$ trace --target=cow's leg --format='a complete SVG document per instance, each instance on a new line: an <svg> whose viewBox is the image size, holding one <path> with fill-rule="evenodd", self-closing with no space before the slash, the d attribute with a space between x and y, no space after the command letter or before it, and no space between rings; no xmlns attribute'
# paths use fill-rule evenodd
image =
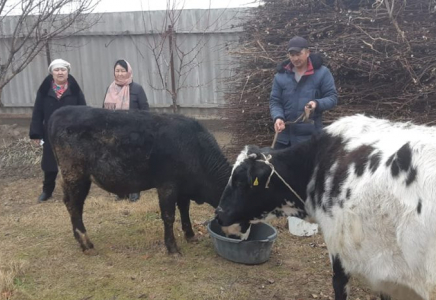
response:
<svg viewBox="0 0 436 300"><path fill-rule="evenodd" d="M180 213L182 226L182 230L184 231L186 240L191 241L195 241L195 234L192 228L192 226L189 213L190 203L190 199L188 198L179 198L177 205L179 209Z"/></svg>
<svg viewBox="0 0 436 300"><path fill-rule="evenodd" d="M163 221L164 225L164 236L165 244L169 253L172 254L180 253L175 240L173 229L175 218L175 212L177 199L178 195L177 190L174 186L170 185L165 185L167 186L157 188L159 199L159 204L161 212L161 217Z"/></svg>
<svg viewBox="0 0 436 300"><path fill-rule="evenodd" d="M85 227L83 223L83 209L84 203L89 191L91 183L90 179L70 180L69 181L68 176L63 176L64 180L63 185L64 196L63 200L69 212L73 229L74 237L79 243L81 247L84 252L88 250L95 248L87 235Z"/></svg>
<svg viewBox="0 0 436 300"><path fill-rule="evenodd" d="M333 257L332 255L333 277L333 286L335 294L335 300L346 300L348 299L347 286L349 280L349 276L346 274L344 269L343 269L341 261L339 255L334 255Z"/></svg>
<svg viewBox="0 0 436 300"><path fill-rule="evenodd" d="M387 295L383 294L380 294L380 296L381 300L391 300L391 297Z"/></svg>

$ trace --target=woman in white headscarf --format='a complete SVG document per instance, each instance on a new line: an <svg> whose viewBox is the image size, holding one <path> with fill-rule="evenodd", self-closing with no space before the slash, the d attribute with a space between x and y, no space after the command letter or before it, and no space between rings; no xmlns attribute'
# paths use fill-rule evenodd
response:
<svg viewBox="0 0 436 300"><path fill-rule="evenodd" d="M145 92L141 85L133 81L132 69L130 65L127 61L122 59L117 61L114 66L114 80L108 88L106 94L103 106L105 109L116 110L149 110L149 106ZM128 195L129 200L133 202L137 201L140 197L139 191ZM117 195L120 199L128 197L126 195Z"/></svg>
<svg viewBox="0 0 436 300"><path fill-rule="evenodd" d="M44 178L42 192L38 198L39 203L51 198L55 187L55 183L58 171L57 164L55 159L48 139L47 130L47 123L52 113L57 109L63 106L70 105L86 105L85 97L80 87L75 79L70 74L70 63L61 59L54 59L51 63L48 69L50 74L46 77L38 89L33 111L32 119L30 127L29 135L36 145L43 145L43 153L41 165L44 174Z"/></svg>

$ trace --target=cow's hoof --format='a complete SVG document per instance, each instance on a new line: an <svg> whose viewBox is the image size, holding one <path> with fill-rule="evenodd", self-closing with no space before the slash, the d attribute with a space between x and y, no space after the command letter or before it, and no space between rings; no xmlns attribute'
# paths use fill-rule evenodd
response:
<svg viewBox="0 0 436 300"><path fill-rule="evenodd" d="M180 256L181 254L180 250L176 247L169 247L168 249L168 253L169 255Z"/></svg>
<svg viewBox="0 0 436 300"><path fill-rule="evenodd" d="M187 235L186 239L188 243L198 243L200 239L199 236L195 235L193 236L188 237Z"/></svg>
<svg viewBox="0 0 436 300"><path fill-rule="evenodd" d="M181 252L176 252L174 253L170 253L169 256L173 258L178 258L183 256Z"/></svg>
<svg viewBox="0 0 436 300"><path fill-rule="evenodd" d="M92 249L88 249L83 251L84 254L88 256L94 256L98 255L97 249L96 251L93 247Z"/></svg>

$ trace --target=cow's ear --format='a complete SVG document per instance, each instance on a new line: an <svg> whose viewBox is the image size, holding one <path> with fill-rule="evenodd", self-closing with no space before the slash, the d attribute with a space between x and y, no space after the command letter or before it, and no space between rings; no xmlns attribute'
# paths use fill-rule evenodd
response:
<svg viewBox="0 0 436 300"><path fill-rule="evenodd" d="M249 184L251 188L256 187L260 185L261 179L258 173L256 166L252 165L248 170L248 176Z"/></svg>
<svg viewBox="0 0 436 300"><path fill-rule="evenodd" d="M247 183L250 188L254 187L253 186L253 182L254 178L252 174L252 168L253 170L252 166L249 166L247 169Z"/></svg>
<svg viewBox="0 0 436 300"><path fill-rule="evenodd" d="M251 188L260 186L261 182L261 179L260 178L256 176L257 177L252 177L251 179L250 186Z"/></svg>
<svg viewBox="0 0 436 300"><path fill-rule="evenodd" d="M264 188L269 176L271 172L271 168L264 163L262 162L257 162L252 164L248 170L248 178L250 181L249 183L251 188L256 187L260 187Z"/></svg>
<svg viewBox="0 0 436 300"><path fill-rule="evenodd" d="M247 180L249 182L247 182L251 189L254 185L254 180L250 173L248 173Z"/></svg>

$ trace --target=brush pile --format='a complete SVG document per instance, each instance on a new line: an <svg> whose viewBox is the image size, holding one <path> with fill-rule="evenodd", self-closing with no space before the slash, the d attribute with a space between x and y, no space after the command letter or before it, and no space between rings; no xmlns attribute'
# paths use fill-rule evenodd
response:
<svg viewBox="0 0 436 300"><path fill-rule="evenodd" d="M42 155L42 147L35 146L27 136L27 132L20 128L15 124L13 125L0 125L0 177L9 177L20 176L25 178L34 176L35 172L39 171Z"/></svg>
<svg viewBox="0 0 436 300"><path fill-rule="evenodd" d="M234 133L234 141L235 151L239 151L244 144L256 144L270 147L274 134L269 112L269 97L276 65L286 59L286 44L292 36L297 35L308 38L312 53L321 53L335 80L339 96L339 106L324 115L326 125L342 116L361 113L393 120L409 120L422 124L436 125L436 0L428 0L265 0L263 6L251 10L246 18L242 20L245 34L233 54L239 62L235 75L229 83L229 90L226 95L227 101L226 115L229 119L229 125Z"/></svg>

